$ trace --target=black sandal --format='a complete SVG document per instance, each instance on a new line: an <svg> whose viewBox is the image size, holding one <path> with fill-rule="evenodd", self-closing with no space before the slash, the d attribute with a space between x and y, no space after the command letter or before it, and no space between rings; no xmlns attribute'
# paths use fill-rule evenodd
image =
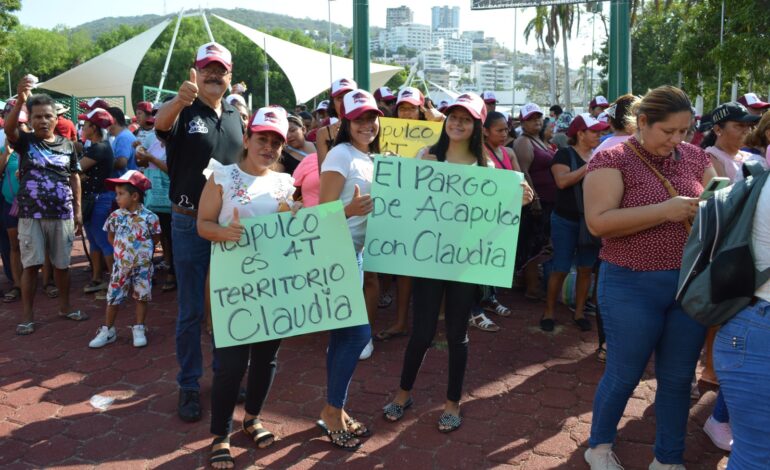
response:
<svg viewBox="0 0 770 470"><path fill-rule="evenodd" d="M438 422L439 431L443 433L448 433L454 431L459 428L462 423L462 419L460 416L452 414L448 412L444 412L441 416Z"/></svg>
<svg viewBox="0 0 770 470"><path fill-rule="evenodd" d="M352 452L361 447L362 443L358 436L344 429L333 431L329 430L323 421L319 419L316 423L324 432L329 439L332 445L346 451ZM359 440L354 444L348 444L354 439Z"/></svg>
<svg viewBox="0 0 770 470"><path fill-rule="evenodd" d="M233 465L225 468L232 468L234 467L234 460L230 452L230 447L229 436L218 437L213 440L211 452L209 460L209 464L213 467L213 464L218 463L229 463Z"/></svg>
<svg viewBox="0 0 770 470"><path fill-rule="evenodd" d="M263 427L261 422L258 418L254 418L243 422L242 426L243 432L247 434L259 448L265 448L273 444L275 440L275 435Z"/></svg>
<svg viewBox="0 0 770 470"><path fill-rule="evenodd" d="M347 417L346 424L349 430L351 430L354 435L359 438L363 438L371 436L371 430L367 426L362 423L351 417Z"/></svg>
<svg viewBox="0 0 770 470"><path fill-rule="evenodd" d="M383 409L383 416L387 421L391 422L395 422L400 420L404 415L404 411L408 408L413 404L411 396L402 406L394 402L388 403Z"/></svg>

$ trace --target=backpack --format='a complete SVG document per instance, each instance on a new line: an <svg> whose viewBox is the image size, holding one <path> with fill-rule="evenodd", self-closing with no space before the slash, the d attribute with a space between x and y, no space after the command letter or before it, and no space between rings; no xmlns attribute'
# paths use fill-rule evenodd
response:
<svg viewBox="0 0 770 470"><path fill-rule="evenodd" d="M676 299L680 301L685 312L698 322L706 326L719 325L729 320L736 314L751 303L755 291L770 278L770 268L758 272L754 260L752 242L752 229L758 199L770 172L764 170L758 162L745 162L744 169L745 179L716 192L709 200L701 203L684 251Z"/></svg>

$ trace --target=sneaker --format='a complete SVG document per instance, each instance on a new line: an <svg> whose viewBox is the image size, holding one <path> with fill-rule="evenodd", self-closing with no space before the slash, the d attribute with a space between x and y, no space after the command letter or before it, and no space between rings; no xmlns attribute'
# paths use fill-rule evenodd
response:
<svg viewBox="0 0 770 470"><path fill-rule="evenodd" d="M492 332L498 332L501 328L491 320L483 313L474 314L472 313L469 319L469 326L474 327L483 331Z"/></svg>
<svg viewBox="0 0 770 470"><path fill-rule="evenodd" d="M135 325L131 327L133 338L133 347L142 347L146 346L147 342L146 335L146 329L144 325L138 324L140 325Z"/></svg>
<svg viewBox="0 0 770 470"><path fill-rule="evenodd" d="M611 444L601 444L594 448L588 448L584 454L584 459L589 465L591 470L624 470L617 457L611 450Z"/></svg>
<svg viewBox="0 0 770 470"><path fill-rule="evenodd" d="M201 420L201 409L199 392L194 390L180 390L179 394L178 409L178 414L179 418L186 422L196 422Z"/></svg>
<svg viewBox="0 0 770 470"><path fill-rule="evenodd" d="M116 331L114 327L101 326L97 331L95 338L89 343L89 348L100 348L110 343L115 342L116 338Z"/></svg>
<svg viewBox="0 0 770 470"><path fill-rule="evenodd" d="M686 470L685 466L681 464L662 464L655 458L649 467L649 470Z"/></svg>
<svg viewBox="0 0 770 470"><path fill-rule="evenodd" d="M730 424L728 423L720 423L712 416L710 416L705 423L703 429L705 433L711 440L716 447L726 451L731 451L731 447L733 442L733 437Z"/></svg>
<svg viewBox="0 0 770 470"><path fill-rule="evenodd" d="M359 357L359 360L365 360L370 358L373 352L373 342L371 338L361 353Z"/></svg>

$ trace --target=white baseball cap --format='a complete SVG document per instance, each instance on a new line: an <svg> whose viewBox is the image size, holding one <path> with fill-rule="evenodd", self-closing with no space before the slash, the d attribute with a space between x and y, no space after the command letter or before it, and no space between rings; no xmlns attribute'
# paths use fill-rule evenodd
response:
<svg viewBox="0 0 770 470"><path fill-rule="evenodd" d="M321 111L321 110L325 111L328 110L329 104L329 100L324 100L319 103L314 111L315 112Z"/></svg>
<svg viewBox="0 0 770 470"><path fill-rule="evenodd" d="M273 132L279 134L285 143L289 125L287 118L287 113L285 109L279 106L262 107L256 111L250 120L249 129L252 133L265 132Z"/></svg>
<svg viewBox="0 0 770 470"><path fill-rule="evenodd" d="M368 91L361 89L356 89L344 95L343 108L344 117L349 120L354 120L367 111L375 111L378 115L382 116L383 114L379 109L373 96Z"/></svg>
<svg viewBox="0 0 770 470"><path fill-rule="evenodd" d="M484 91L481 96L485 103L497 103L497 100L495 95L494 92L490 91Z"/></svg>
<svg viewBox="0 0 770 470"><path fill-rule="evenodd" d="M534 103L528 103L520 108L520 112L519 117L521 121L527 120L535 114L539 114L542 116L544 113L538 105Z"/></svg>
<svg viewBox="0 0 770 470"><path fill-rule="evenodd" d="M229 104L234 106L234 102L238 102L245 106L247 106L247 104L243 96L240 95L236 93L234 93L229 95L225 98L225 102Z"/></svg>
<svg viewBox="0 0 770 470"><path fill-rule="evenodd" d="M422 106L424 103L424 98L422 94L419 89L412 87L405 87L399 91L397 99L396 106L404 102L409 103L415 106Z"/></svg>
<svg viewBox="0 0 770 470"><path fill-rule="evenodd" d="M770 108L770 103L765 102L760 99L755 93L747 93L738 98L738 102L748 108L761 109Z"/></svg>
<svg viewBox="0 0 770 470"><path fill-rule="evenodd" d="M589 104L589 109L592 109L598 106L604 108L605 108L609 107L609 103L606 97L605 97L601 95L597 95Z"/></svg>
<svg viewBox="0 0 770 470"><path fill-rule="evenodd" d="M218 62L224 66L227 71L232 71L232 56L230 51L222 45L216 42L210 42L200 46L196 55L195 66L200 69L205 67L212 62Z"/></svg>
<svg viewBox="0 0 770 470"><path fill-rule="evenodd" d="M341 78L332 83L331 88L331 94L332 98L344 93L354 90L358 88L357 84L354 80L345 78Z"/></svg>
<svg viewBox="0 0 770 470"><path fill-rule="evenodd" d="M444 113L448 115L454 107L461 107L467 110L471 114L474 119L485 120L487 112L485 104L481 97L474 93L464 93L457 97L456 100L445 109Z"/></svg>
<svg viewBox="0 0 770 470"><path fill-rule="evenodd" d="M379 101L381 100L387 102L391 102L396 100L396 96L392 92L389 87L384 86L377 89L374 93L374 97Z"/></svg>

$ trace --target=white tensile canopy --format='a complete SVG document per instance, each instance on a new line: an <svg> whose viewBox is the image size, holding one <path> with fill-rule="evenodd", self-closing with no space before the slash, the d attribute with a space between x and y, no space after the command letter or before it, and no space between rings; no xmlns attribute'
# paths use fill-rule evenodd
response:
<svg viewBox="0 0 770 470"><path fill-rule="evenodd" d="M131 92L134 79L138 67L147 51L171 21L165 20L159 24L123 43L88 61L53 78L39 84L41 88L77 97L87 97L124 96L126 100L126 112L129 116L134 114ZM73 109L73 114L77 117L77 111Z"/></svg>
<svg viewBox="0 0 770 470"><path fill-rule="evenodd" d="M146 53L171 20L165 20L159 24L106 52L72 69L44 82L40 83L39 87L71 96L88 97L124 96L126 100L126 112L129 116L134 114L131 90L137 69ZM258 31L227 19L214 15L223 22L241 33L261 48L278 64L286 75L293 89L297 103L308 101L330 87L329 54L300 46ZM370 68L371 89L382 86L402 68L393 66L371 63ZM353 76L353 60L341 57L332 56L333 79ZM234 67L237 74L237 61Z"/></svg>
<svg viewBox="0 0 770 470"><path fill-rule="evenodd" d="M292 86L297 103L303 103L308 101L330 87L329 54L304 47L264 33L216 15L212 15L241 33L266 52L280 67L286 75ZM374 90L384 85L394 74L403 69L401 67L370 63L370 89ZM332 55L332 81L341 78L353 78L354 62L350 59ZM234 66L237 75L237 62Z"/></svg>

